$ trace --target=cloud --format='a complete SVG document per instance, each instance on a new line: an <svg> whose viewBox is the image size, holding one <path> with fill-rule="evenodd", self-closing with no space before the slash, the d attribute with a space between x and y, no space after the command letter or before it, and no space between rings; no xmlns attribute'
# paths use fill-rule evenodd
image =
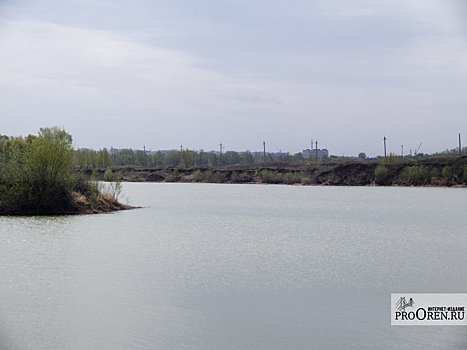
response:
<svg viewBox="0 0 467 350"><path fill-rule="evenodd" d="M234 148L266 139L271 147L282 148L281 142L294 145L300 139L306 148L311 137L317 139L330 150L343 144L354 144L355 135L364 140L372 140L384 134L394 140L392 133L401 138L434 138L432 129L445 130L444 136L435 138L441 143L449 138L455 127L464 126L467 68L465 35L450 19L451 7L429 0L426 4L416 1L349 2L337 0L325 2L294 1L286 4L261 1L242 1L226 4L209 1L183 6L163 2L145 7L138 3L122 18L120 4L90 3L86 11L70 18L70 23L60 19L60 11L47 15L45 9L40 16L32 9L19 20L6 19L0 31L0 101L4 109L18 113L18 122L8 120L18 130L26 124L21 116L38 115L34 132L46 122L61 126L64 119L76 138L85 138L80 144L91 148L95 139L110 144L113 138L125 139L133 148L145 137L158 141L151 148L169 148L174 140L189 144L191 148L209 148L206 142L218 144L220 139ZM440 114L449 119L452 127L442 129ZM95 9L103 21L91 20ZM108 136L99 131L111 128ZM430 121L429 127L425 127L423 121Z"/></svg>
<svg viewBox="0 0 467 350"><path fill-rule="evenodd" d="M140 118L136 117L131 117L115 116L101 116L99 117L104 119L121 120L137 120Z"/></svg>

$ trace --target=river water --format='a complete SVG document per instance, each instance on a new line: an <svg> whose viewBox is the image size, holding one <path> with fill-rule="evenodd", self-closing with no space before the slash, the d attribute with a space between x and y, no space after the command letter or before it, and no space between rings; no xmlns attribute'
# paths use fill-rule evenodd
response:
<svg viewBox="0 0 467 350"><path fill-rule="evenodd" d="M467 293L467 238L467 190L447 188L317 187L312 186L124 183L124 191L131 204L144 208L110 214L60 217L0 217L0 349L349 349L465 349L467 345L467 328L462 326L390 326L390 293Z"/></svg>

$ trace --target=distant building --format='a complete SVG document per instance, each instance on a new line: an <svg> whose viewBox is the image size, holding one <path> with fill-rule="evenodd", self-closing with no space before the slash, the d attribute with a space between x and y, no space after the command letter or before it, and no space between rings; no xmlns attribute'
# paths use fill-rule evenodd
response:
<svg viewBox="0 0 467 350"><path fill-rule="evenodd" d="M307 149L302 151L303 157L305 159L307 159L310 155L316 157L314 156L318 156L318 159L321 159L325 154L328 158L329 154L329 151L326 149Z"/></svg>

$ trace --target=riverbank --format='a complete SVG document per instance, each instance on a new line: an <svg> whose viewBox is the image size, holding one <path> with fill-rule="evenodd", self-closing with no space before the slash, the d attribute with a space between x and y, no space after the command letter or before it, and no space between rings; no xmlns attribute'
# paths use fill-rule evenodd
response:
<svg viewBox="0 0 467 350"><path fill-rule="evenodd" d="M73 203L65 207L56 207L52 209L36 211L33 209L28 209L5 206L1 201L0 204L0 216L9 216L7 215L15 216L38 215L76 215L109 213L124 210L130 210L138 208L123 204L114 199L113 197L105 193L93 198L87 197L81 193L73 192L72 196L73 198Z"/></svg>
<svg viewBox="0 0 467 350"><path fill-rule="evenodd" d="M91 181L86 181L83 176L77 176L72 189L57 189L51 194L44 196L49 201L17 202L0 200L0 216L10 215L19 216L42 215L73 215L94 214L109 213L118 211L135 209L135 207L123 204L118 201L118 196L121 191L115 191L115 185L99 183ZM31 191L31 197L35 193L33 188Z"/></svg>
<svg viewBox="0 0 467 350"><path fill-rule="evenodd" d="M74 153L71 135L64 130L57 127L41 128L37 136L29 135L25 138L21 137L10 137L2 138L4 143L0 150L0 215L62 215L100 213L131 209L132 208L118 202L118 197L121 191L119 179L115 178L110 184L102 185L96 182L86 180L84 175L74 173L73 169Z"/></svg>
<svg viewBox="0 0 467 350"><path fill-rule="evenodd" d="M335 164L331 163L317 166L297 165L277 162L264 165L254 164L241 164L229 166L198 166L187 168L171 167L111 167L112 172L121 172L123 182L179 182L254 184L322 185L343 186L410 186L467 187L467 157L451 158L432 158L415 161L395 162L391 163L356 161ZM104 173L106 169L98 169L94 171L94 176L99 180L104 180ZM86 169L83 174L90 178L92 173L91 169Z"/></svg>

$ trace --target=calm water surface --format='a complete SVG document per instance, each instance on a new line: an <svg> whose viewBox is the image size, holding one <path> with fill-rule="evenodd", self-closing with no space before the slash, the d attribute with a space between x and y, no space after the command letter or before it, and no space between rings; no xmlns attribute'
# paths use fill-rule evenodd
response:
<svg viewBox="0 0 467 350"><path fill-rule="evenodd" d="M465 349L467 345L467 328L462 326L402 327L390 326L390 293L467 293L467 239L466 190L442 188L311 187L287 186L184 184L123 184L131 204L145 207L137 210L109 214L67 217L0 217L0 349L381 349Z"/></svg>

